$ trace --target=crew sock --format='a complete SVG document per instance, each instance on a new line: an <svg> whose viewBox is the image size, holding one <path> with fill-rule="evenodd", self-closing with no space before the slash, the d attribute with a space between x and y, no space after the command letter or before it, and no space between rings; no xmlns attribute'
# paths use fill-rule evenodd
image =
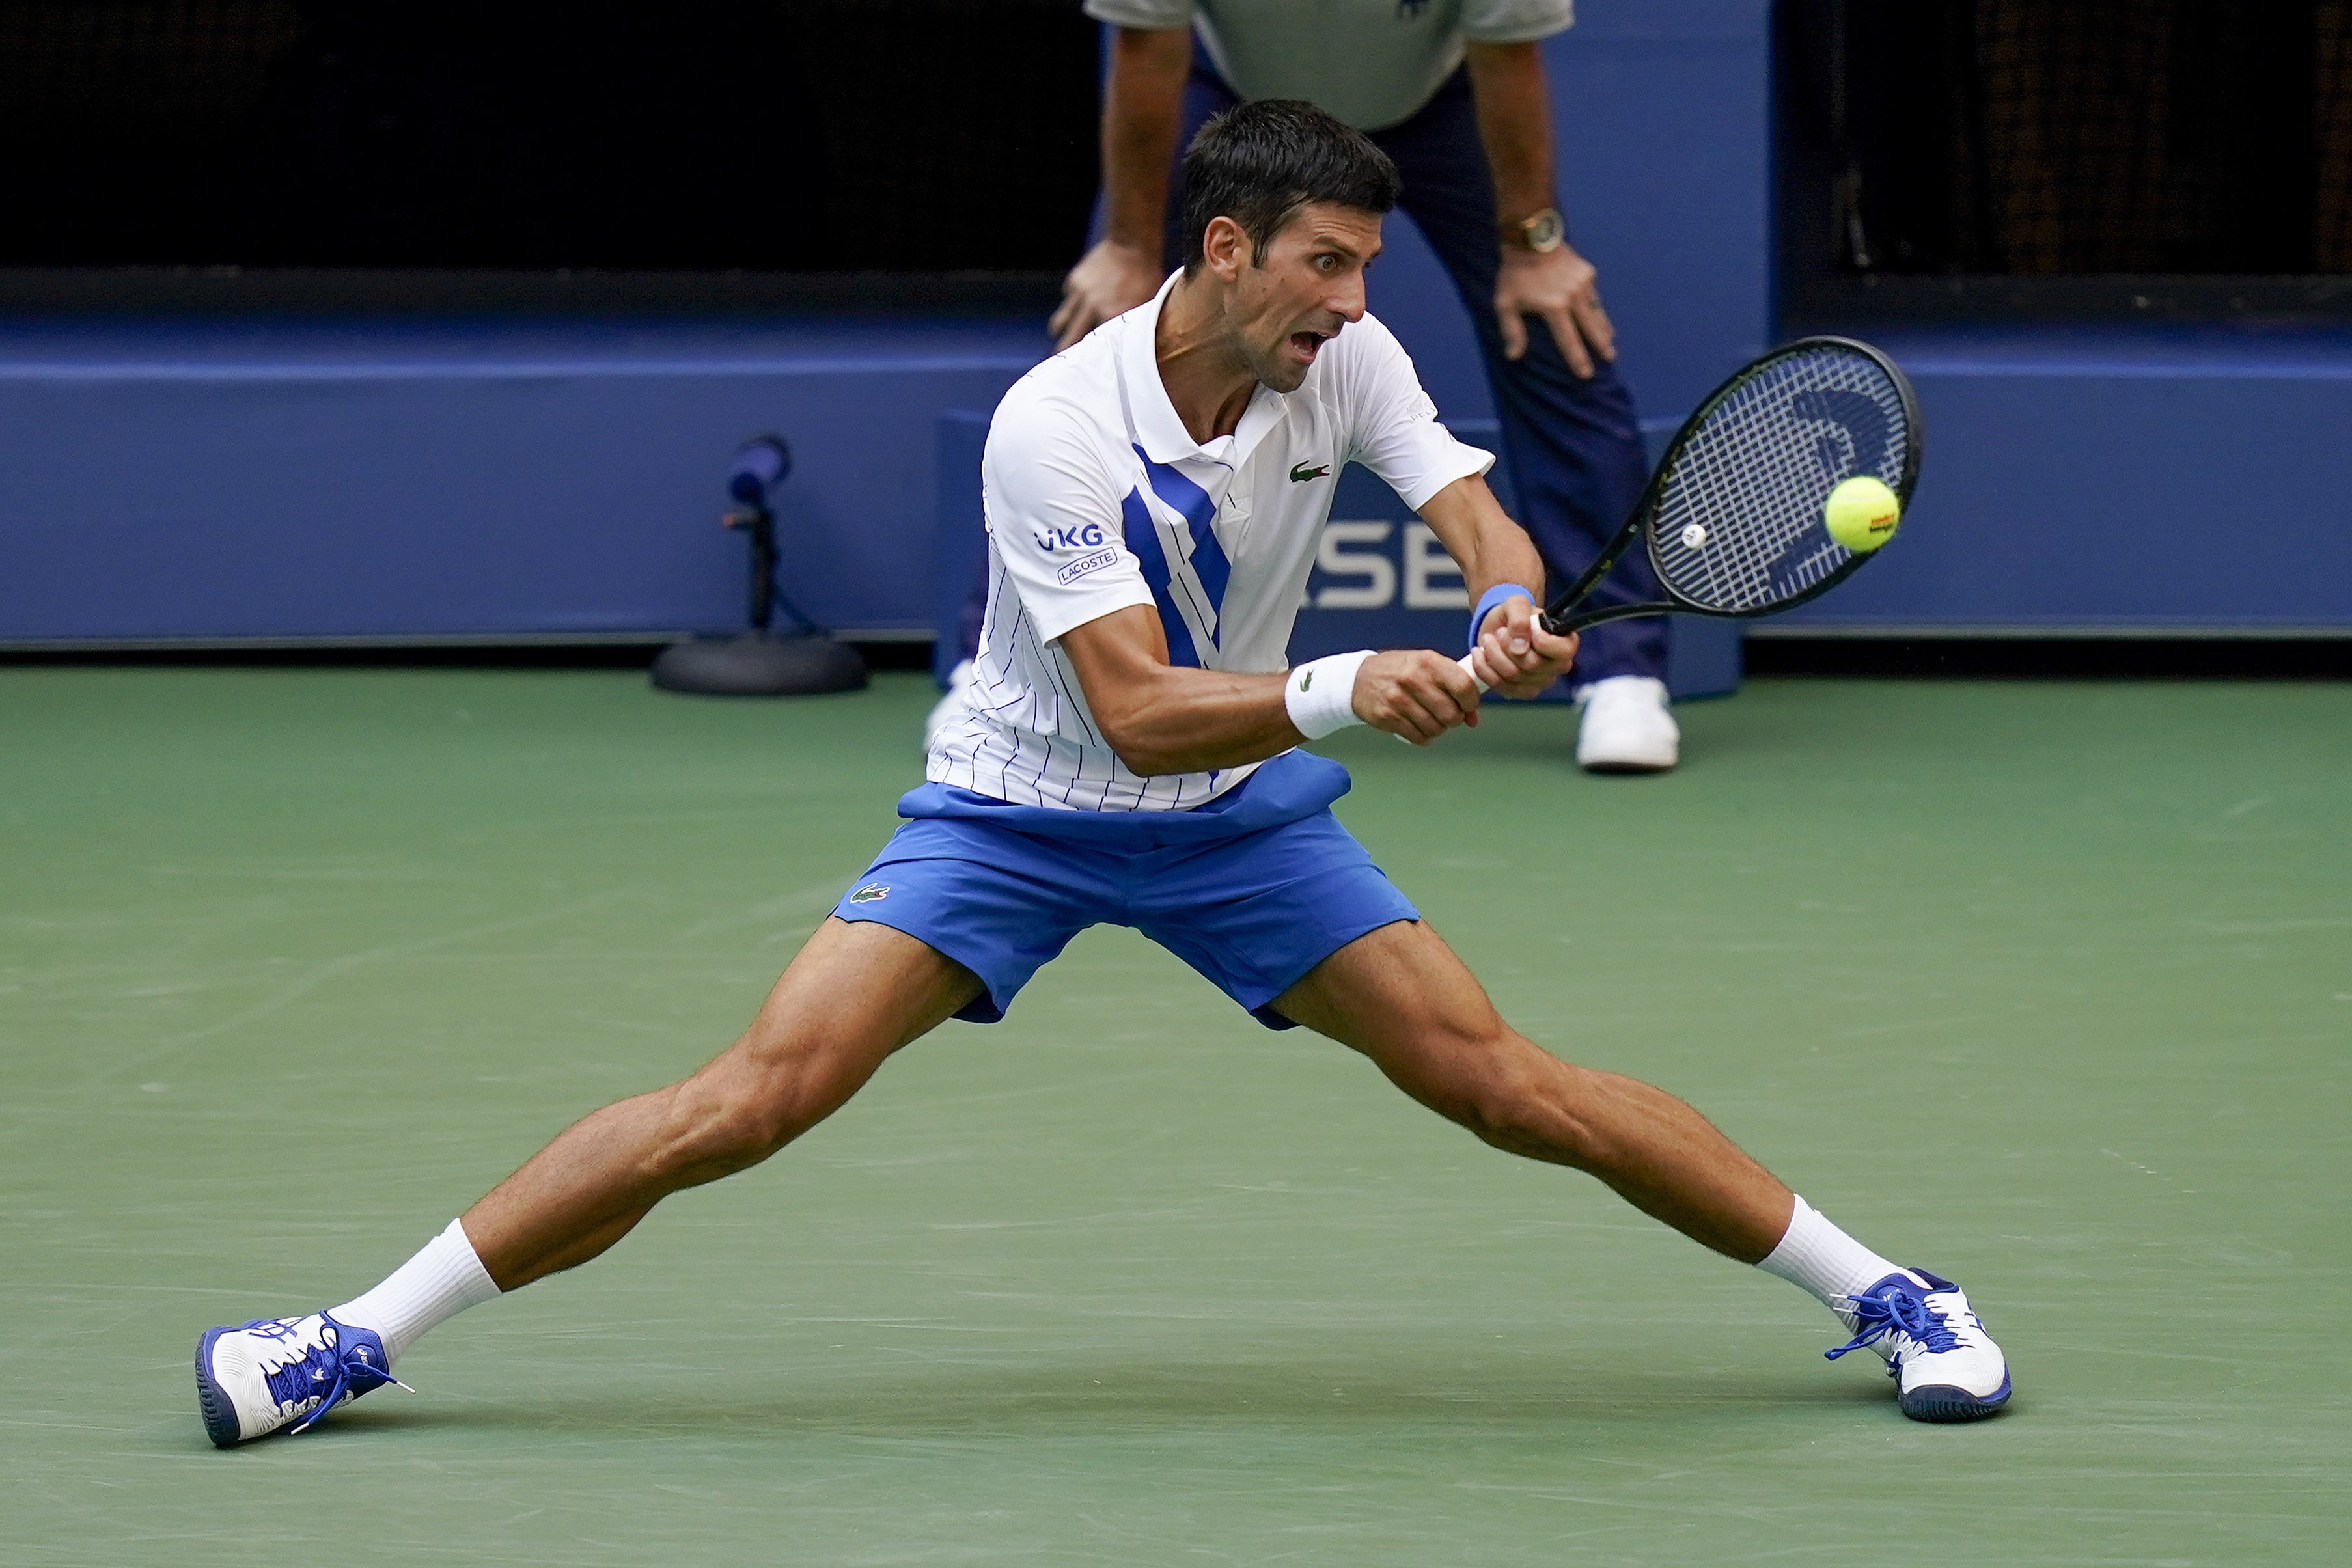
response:
<svg viewBox="0 0 2352 1568"><path fill-rule="evenodd" d="M1797 1196L1790 1225L1775 1249L1756 1266L1808 1291L1834 1311L1850 1312L1848 1299L1888 1275L1904 1270L1850 1237Z"/></svg>
<svg viewBox="0 0 2352 1568"><path fill-rule="evenodd" d="M478 1259L459 1220L456 1219L398 1270L368 1292L328 1312L337 1322L375 1332L383 1340L388 1360L396 1363L409 1346L439 1323L467 1309L490 1300L501 1293Z"/></svg>

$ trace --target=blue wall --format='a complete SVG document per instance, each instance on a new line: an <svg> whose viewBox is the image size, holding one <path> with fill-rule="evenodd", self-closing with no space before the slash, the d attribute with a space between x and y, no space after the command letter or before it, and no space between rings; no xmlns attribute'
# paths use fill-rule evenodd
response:
<svg viewBox="0 0 2352 1568"><path fill-rule="evenodd" d="M1927 440L1922 482L1898 538L1879 560L1834 592L1772 623L1773 629L1816 633L2341 633L2352 625L2352 327L2124 327L1882 333L1879 340L1906 367L1917 388Z"/></svg>
<svg viewBox="0 0 2352 1568"><path fill-rule="evenodd" d="M783 575L796 599L845 634L928 636L930 539L938 503L933 422L942 407L991 405L1045 348L1037 324L937 321L666 325L71 324L0 331L0 642L622 635L741 628L746 554L741 536L718 527L728 461L742 438L771 429L789 437L797 465L780 497Z"/></svg>
<svg viewBox="0 0 2352 1568"><path fill-rule="evenodd" d="M787 585L818 616L854 636L926 636L936 615L940 414L988 407L1046 348L1040 322L905 319L551 324L0 322L0 643L191 639L650 635L733 627L740 616L743 544L714 526L725 460L743 436L777 430L801 457L783 500ZM1929 433L1927 468L1905 535L1868 572L1767 631L2351 630L2352 331L2121 329L1880 334L1917 379ZM1771 338L1769 6L1760 0L1584 0L1580 25L1544 46L1554 90L1559 179L1577 244L1598 262L1628 377L1654 437ZM1492 416L1462 305L1407 223L1395 224L1372 303L1412 349L1446 418L1468 427Z"/></svg>
<svg viewBox="0 0 2352 1568"><path fill-rule="evenodd" d="M923 635L934 622L933 541L940 497L933 431L944 410L987 407L1046 348L1040 323L970 321L502 324L319 322L146 323L107 320L0 323L0 643L652 634L730 628L740 616L742 541L715 527L724 462L744 435L781 431L800 455L782 500L786 582L814 614L852 635ZM1654 423L1667 423L1761 339L1763 312L1763 22L1757 5L1586 0L1582 23L1546 47L1557 89L1563 187L1580 243L1600 261L1625 346L1625 370ZM1446 414L1474 423L1492 414L1461 307L1416 236L1402 232L1376 282L1375 307L1412 344Z"/></svg>

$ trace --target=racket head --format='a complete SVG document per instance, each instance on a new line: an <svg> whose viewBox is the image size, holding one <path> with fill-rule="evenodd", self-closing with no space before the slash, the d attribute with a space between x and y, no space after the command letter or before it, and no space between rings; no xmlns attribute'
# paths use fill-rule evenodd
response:
<svg viewBox="0 0 2352 1568"><path fill-rule="evenodd" d="M1894 491L1906 512L1923 456L1923 430L1915 392L1902 371L1882 350L1855 340L1824 334L1790 342L1748 365L1715 391L1686 421L1663 455L1640 504L1644 543L1660 582L1677 609L1726 618L1750 618L1781 612L1828 591L1877 553L1851 551L1829 536L1822 508L1830 490L1844 478L1875 476Z"/></svg>

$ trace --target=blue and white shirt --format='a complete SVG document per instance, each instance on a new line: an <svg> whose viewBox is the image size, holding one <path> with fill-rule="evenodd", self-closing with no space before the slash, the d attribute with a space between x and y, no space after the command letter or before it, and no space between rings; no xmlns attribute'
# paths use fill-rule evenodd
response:
<svg viewBox="0 0 2352 1568"><path fill-rule="evenodd" d="M1057 640L1072 629L1131 605L1157 610L1173 664L1241 673L1280 673L1341 467L1353 459L1371 469L1415 509L1454 480L1488 471L1493 455L1457 442L1439 423L1408 356L1385 327L1369 314L1324 345L1298 390L1284 395L1259 385L1234 434L1203 444L1192 441L1167 396L1153 353L1156 324L1174 277L1152 298L1024 376L995 410L982 465L990 546L988 604L968 716L944 729L928 760L927 779L1017 804L1090 810L1172 810L1197 806L1241 782L1255 766L1148 778L1130 771L1105 742Z"/></svg>

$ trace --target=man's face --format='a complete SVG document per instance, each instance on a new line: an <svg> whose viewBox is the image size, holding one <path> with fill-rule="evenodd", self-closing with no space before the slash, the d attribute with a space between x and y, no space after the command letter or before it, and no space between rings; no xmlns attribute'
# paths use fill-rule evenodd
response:
<svg viewBox="0 0 2352 1568"><path fill-rule="evenodd" d="M1226 295L1224 317L1230 339L1257 381L1281 393L1294 391L1302 383L1323 344L1366 312L1365 268L1381 248L1380 214L1335 204L1313 203L1299 210L1252 265L1245 236L1241 239L1242 259Z"/></svg>

